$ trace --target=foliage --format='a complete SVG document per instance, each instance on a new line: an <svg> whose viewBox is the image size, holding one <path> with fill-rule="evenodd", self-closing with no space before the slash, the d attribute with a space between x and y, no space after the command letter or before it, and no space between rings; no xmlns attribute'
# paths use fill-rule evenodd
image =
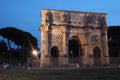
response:
<svg viewBox="0 0 120 80"><path fill-rule="evenodd" d="M7 43L6 44L5 40L1 40L0 43L0 63L4 62L8 59L9 55L7 54L8 50Z"/></svg>
<svg viewBox="0 0 120 80"><path fill-rule="evenodd" d="M109 49L109 53L111 57L119 57L120 53L120 26L111 26L109 27L108 28L108 39Z"/></svg>
<svg viewBox="0 0 120 80"><path fill-rule="evenodd" d="M0 43L0 53L3 53L7 51L8 50L7 43L6 44L5 40L1 40Z"/></svg>
<svg viewBox="0 0 120 80"><path fill-rule="evenodd" d="M4 28L0 29L0 35L9 40L10 43L10 41L15 43L17 45L23 47L21 46L32 48L32 47L37 48L37 39L29 33L18 29L13 27L6 27L8 28Z"/></svg>
<svg viewBox="0 0 120 80"><path fill-rule="evenodd" d="M33 51L34 49L38 50L37 43L37 39L29 33L18 29L13 27L7 27L5 28L1 28L0 31L0 35L6 39L7 40L7 44L5 41L0 41L0 51L3 51L1 52L0 53L0 57L1 57L0 59L4 59L5 60L0 60L0 61L4 63L5 61L6 63L6 61L11 63L11 60L14 64L15 63L19 61L23 61L25 62L27 61L27 57L31 56L32 49ZM14 46L12 49L11 44L12 43L14 42L14 44L15 44L19 47L16 49L14 49ZM3 53L4 51L4 55Z"/></svg>

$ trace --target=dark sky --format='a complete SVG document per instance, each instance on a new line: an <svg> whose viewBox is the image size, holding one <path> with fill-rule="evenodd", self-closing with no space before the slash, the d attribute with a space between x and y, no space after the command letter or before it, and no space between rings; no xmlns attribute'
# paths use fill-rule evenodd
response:
<svg viewBox="0 0 120 80"><path fill-rule="evenodd" d="M10 27L15 27L22 30L29 32L38 39L39 44L40 46L40 36L39 27L41 23L40 20L41 19L40 15L40 11L43 9L50 9L67 10L77 11L92 12L100 12L107 13L107 24L108 26L115 25L120 25L120 15L119 17L120 11L120 0L0 0L0 28L7 27L12 26Z"/></svg>

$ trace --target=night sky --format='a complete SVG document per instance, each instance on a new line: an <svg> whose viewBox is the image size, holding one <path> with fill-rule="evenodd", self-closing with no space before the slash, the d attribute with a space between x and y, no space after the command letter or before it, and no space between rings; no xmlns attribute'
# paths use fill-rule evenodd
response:
<svg viewBox="0 0 120 80"><path fill-rule="evenodd" d="M40 47L40 36L39 27L41 23L40 11L43 9L49 9L66 10L76 11L91 12L100 12L107 13L107 25L109 26L116 25L120 25L120 15L119 17L120 11L120 0L0 0L0 28L9 27L15 27L24 31L30 32L30 33L38 39L39 45ZM1 36L0 39L1 41Z"/></svg>

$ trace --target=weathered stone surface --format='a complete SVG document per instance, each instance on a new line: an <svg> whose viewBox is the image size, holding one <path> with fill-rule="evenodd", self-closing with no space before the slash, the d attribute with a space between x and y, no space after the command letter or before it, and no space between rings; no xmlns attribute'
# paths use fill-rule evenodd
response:
<svg viewBox="0 0 120 80"><path fill-rule="evenodd" d="M60 10L62 11L58 10L42 10L41 12L42 20L42 24L48 24L48 22L50 26L50 24L53 25L51 24L59 25L64 24L74 26L84 27L82 26L86 27L87 26L99 27L104 26L102 25L106 26L106 20L105 15L107 14L103 13L98 13L86 12L82 12L68 11L64 11Z"/></svg>
<svg viewBox="0 0 120 80"><path fill-rule="evenodd" d="M108 52L107 35L107 28L106 19L106 15L105 13L101 13L83 12L68 11L58 10L49 10L45 9L47 10L42 10L41 13L42 22L40 27L41 33L41 67L55 65L52 63L54 63L60 66L69 64L69 56L68 47L69 43L67 42L71 39L74 39L78 41L78 42L81 47L79 53L80 54L82 54L77 57L80 57L78 65L79 64L83 64L87 65L92 64L96 64L95 57L97 58L96 55L97 54L96 51L98 51L100 60L99 65L108 64L109 64ZM55 50L57 54L54 54L55 58L57 58L58 59L53 59L52 49L56 49ZM107 59L106 57L107 55ZM56 62L53 62L54 61Z"/></svg>

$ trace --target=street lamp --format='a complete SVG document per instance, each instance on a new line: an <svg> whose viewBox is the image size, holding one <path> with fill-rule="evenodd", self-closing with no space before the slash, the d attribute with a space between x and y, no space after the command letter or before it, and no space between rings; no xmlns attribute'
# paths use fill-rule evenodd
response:
<svg viewBox="0 0 120 80"><path fill-rule="evenodd" d="M33 50L32 54L33 52L33 55L37 56L38 52L35 50Z"/></svg>
<svg viewBox="0 0 120 80"><path fill-rule="evenodd" d="M38 56L38 51L34 50L33 49L32 54L35 56L33 57L37 59L35 61L36 65L40 64L40 62Z"/></svg>

